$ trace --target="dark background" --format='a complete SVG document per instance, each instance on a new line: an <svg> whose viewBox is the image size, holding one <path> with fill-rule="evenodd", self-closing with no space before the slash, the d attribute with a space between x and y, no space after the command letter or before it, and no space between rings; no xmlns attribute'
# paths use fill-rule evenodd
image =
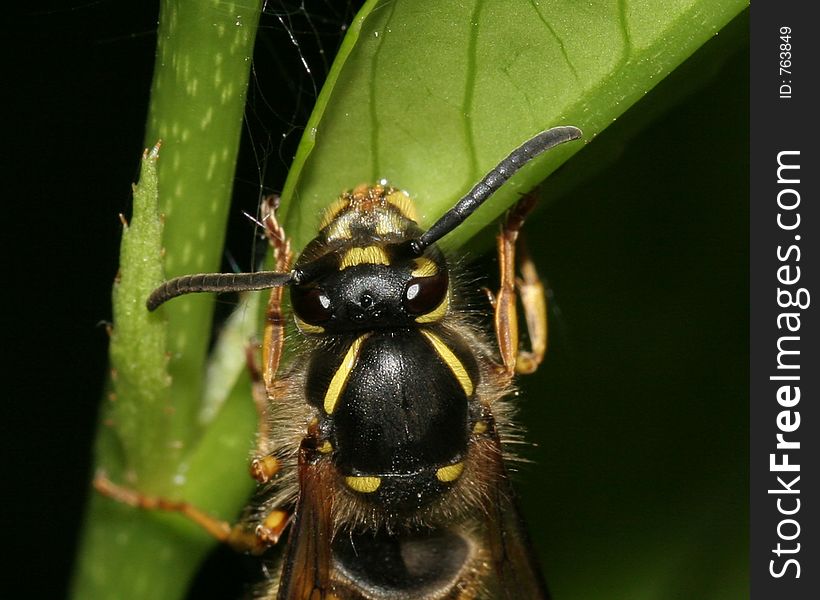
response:
<svg viewBox="0 0 820 600"><path fill-rule="evenodd" d="M751 111L752 116L751 189L751 312L751 440L751 582L755 598L815 599L820 588L820 572L813 566L820 564L820 544L812 537L820 532L820 514L817 510L820 488L817 484L817 426L820 407L816 402L799 402L793 414L802 424L795 432L781 432L785 408L778 403L777 391L787 383L799 387L803 399L817 397L820 349L816 291L820 288L820 271L811 261L820 254L820 242L817 236L820 206L814 199L820 196L816 174L818 121L815 117L820 96L815 79L805 76L806 57L817 55L818 38L810 34L810 25L818 20L817 5L809 3L775 3L758 6L751 22L752 46ZM786 298L779 293L806 287L812 294L810 308L799 310L799 332L787 331L783 315L791 313L798 307L783 308ZM789 434L800 443L799 450L788 450L788 463L799 466L800 473L771 471L771 455L781 464L786 453L779 445L778 433L787 440ZM783 249L799 243L800 265L781 260ZM779 354L791 343L800 349L789 361ZM792 205L785 199L793 197L790 190L799 194L799 202L788 212L780 207ZM800 227L794 230L782 228L790 225L788 219L799 212ZM800 495L778 495L783 482ZM787 164L800 165L800 171L778 170L781 162ZM789 98L781 97L781 84L791 83ZM800 381L769 380L786 374L799 377ZM777 36L776 54L771 53L770 35ZM789 282L786 272L800 273L798 281ZM796 370L780 370L780 365L800 365ZM800 564L789 563L785 574L782 570L787 558ZM779 156L781 151L796 151L800 153ZM795 537L793 530L796 522L800 533ZM799 179L799 183L782 181Z"/></svg>
<svg viewBox="0 0 820 600"><path fill-rule="evenodd" d="M554 295L550 355L539 373L524 383L523 418L537 447L524 452L533 460L517 477L527 516L557 598L590 597L644 569L655 593L646 598L737 597L746 594L748 451L748 82L747 19L742 17L555 175L548 202L529 226L531 246ZM110 318L109 294L116 267L120 212L130 212L130 183L136 178L152 70L156 23L154 3L43 3L11 20L7 128L11 135L4 146L5 202L6 308L3 312L9 388L3 403L3 438L12 469L7 476L4 529L33 597L63 596L88 485L96 409L106 374L105 321ZM253 211L262 185L279 190L324 66L311 40L319 39L328 61L355 6L347 4L331 13L325 4L307 15L272 1L260 38L255 85L276 91L273 111L250 93L248 137L241 156L226 255L245 270L252 264L251 229L240 210ZM217 550L199 584L198 597L230 597L257 566ZM296 32L316 76L307 78L282 23Z"/></svg>

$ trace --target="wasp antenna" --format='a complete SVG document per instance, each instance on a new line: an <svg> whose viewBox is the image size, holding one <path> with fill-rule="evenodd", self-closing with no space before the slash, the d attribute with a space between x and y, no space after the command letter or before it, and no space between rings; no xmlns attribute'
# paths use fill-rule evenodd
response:
<svg viewBox="0 0 820 600"><path fill-rule="evenodd" d="M146 302L147 309L151 312L165 302L178 296L191 293L208 292L237 292L259 290L288 285L295 281L294 273L284 273L269 271L248 273L221 273L195 274L178 277L165 282L151 293Z"/></svg>
<svg viewBox="0 0 820 600"><path fill-rule="evenodd" d="M571 126L560 126L542 132L524 143L513 151L486 175L463 197L422 235L410 243L410 250L417 255L421 255L427 247L434 243L456 228L465 220L484 202L490 197L515 173L526 164L544 152L564 142L579 139L582 135L581 129Z"/></svg>

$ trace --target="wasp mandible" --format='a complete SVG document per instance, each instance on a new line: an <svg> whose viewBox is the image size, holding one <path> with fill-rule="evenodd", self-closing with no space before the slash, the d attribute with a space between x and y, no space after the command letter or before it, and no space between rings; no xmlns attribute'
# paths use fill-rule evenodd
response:
<svg viewBox="0 0 820 600"><path fill-rule="evenodd" d="M268 203L262 217L276 260L275 270L251 273L189 275L170 280L152 292L146 304L150 311L180 294L272 289L266 314L261 367L255 367L254 393L261 413L257 453L250 470L267 495L255 522L229 526L184 503L148 497L98 477L96 485L103 493L136 506L181 512L222 540L240 548L260 552L276 542L291 525L278 574L259 597L283 600L410 600L549 597L521 521L505 466L506 444L512 434L512 405L509 400L515 374L534 372L546 350L546 308L543 289L530 259L518 260L521 278L516 286L516 239L534 199L525 195L510 212L497 239L501 288L491 296L497 345L463 308L464 291L454 267L435 243L459 226L522 166L552 147L582 137L579 129L565 125L544 131L514 150L425 232L419 227L410 195L385 184L363 185L343 194L326 209L317 234L292 265L290 246ZM282 310L283 288L289 288L293 318L301 336L294 359L281 366L285 321ZM519 288L531 342L530 351L519 350L515 287Z"/></svg>

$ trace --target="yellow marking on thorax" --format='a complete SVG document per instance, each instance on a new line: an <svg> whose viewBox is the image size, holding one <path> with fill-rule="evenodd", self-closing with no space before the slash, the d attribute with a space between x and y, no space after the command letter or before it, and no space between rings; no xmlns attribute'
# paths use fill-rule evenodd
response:
<svg viewBox="0 0 820 600"><path fill-rule="evenodd" d="M438 480L445 483L454 481L459 478L463 471L464 467L464 462L459 462L454 464L439 468L436 472L436 476Z"/></svg>
<svg viewBox="0 0 820 600"><path fill-rule="evenodd" d="M378 489L381 483L381 478L376 476L347 476L345 479L346 484L355 491L362 493L373 493Z"/></svg>
<svg viewBox="0 0 820 600"><path fill-rule="evenodd" d="M449 306L449 293L447 293L441 303L428 313L421 315L414 320L418 323L429 323L441 320L447 313Z"/></svg>
<svg viewBox="0 0 820 600"><path fill-rule="evenodd" d="M427 330L421 330L422 334L430 341L439 357L443 360L453 373L464 391L467 397L471 397L474 389L474 385L461 361L455 355L438 336Z"/></svg>
<svg viewBox="0 0 820 600"><path fill-rule="evenodd" d="M318 448L318 452L325 454L331 453L333 451L333 447L330 441L329 440L325 440Z"/></svg>
<svg viewBox="0 0 820 600"><path fill-rule="evenodd" d="M368 333L359 337L352 343L345 356L332 378L324 398L324 409L327 414L332 414L335 408L337 402L346 384L348 378L357 361L363 341L366 340Z"/></svg>
<svg viewBox="0 0 820 600"><path fill-rule="evenodd" d="M390 263L387 255L383 248L376 246L368 246L366 247L355 247L350 249L343 257L340 264L339 269L342 270L346 268L364 264L376 264L389 265Z"/></svg>
<svg viewBox="0 0 820 600"><path fill-rule="evenodd" d="M482 434L486 432L487 430L487 424L483 421L477 421L474 426L473 431L474 433L478 434Z"/></svg>

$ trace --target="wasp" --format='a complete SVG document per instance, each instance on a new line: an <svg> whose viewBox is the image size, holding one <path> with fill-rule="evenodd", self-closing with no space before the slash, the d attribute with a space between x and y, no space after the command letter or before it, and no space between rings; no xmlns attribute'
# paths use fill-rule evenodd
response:
<svg viewBox="0 0 820 600"><path fill-rule="evenodd" d="M490 296L496 340L463 307L468 292L458 277L458 267L435 244L460 225L518 169L548 149L582 136L577 127L561 126L540 133L510 153L425 232L419 227L410 195L385 183L360 186L343 194L325 210L317 234L293 263L290 246L268 203L262 217L276 259L275 270L250 273L188 275L165 282L147 298L149 311L181 294L272 289L266 312L261 367L251 358L255 397L261 414L257 450L250 472L264 488L265 499L247 522L231 527L185 503L144 496L98 477L97 488L105 494L139 507L176 511L199 523L216 537L240 548L261 552L278 541L290 525L279 573L258 597L282 600L411 600L501 598L549 598L520 517L506 468L507 444L514 436L512 392L516 373L532 373L543 358L547 342L545 293L529 257L516 261L516 240L534 197L525 195L508 215L497 240L500 268L500 289ZM287 288L299 340L289 361L282 361L285 332L282 292ZM530 338L530 351L519 350L516 289L520 292Z"/></svg>

